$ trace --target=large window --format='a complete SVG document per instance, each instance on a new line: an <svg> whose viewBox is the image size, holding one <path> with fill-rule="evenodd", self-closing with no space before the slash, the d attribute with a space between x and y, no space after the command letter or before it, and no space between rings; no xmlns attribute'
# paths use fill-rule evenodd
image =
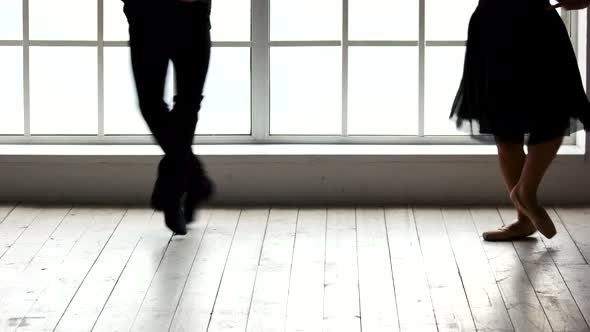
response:
<svg viewBox="0 0 590 332"><path fill-rule="evenodd" d="M297 0L213 0L212 24L213 51L196 140L215 143L456 143L474 143L469 136L455 129L447 117L462 73L465 39L470 16L478 0ZM150 143L149 133L139 113L130 66L127 27L120 0L1 0L0 5L0 127L0 142L121 143ZM174 73L171 69L165 98L171 103L174 92ZM572 31L577 31L577 16L563 16ZM572 40L576 45L577 34L572 32Z"/></svg>

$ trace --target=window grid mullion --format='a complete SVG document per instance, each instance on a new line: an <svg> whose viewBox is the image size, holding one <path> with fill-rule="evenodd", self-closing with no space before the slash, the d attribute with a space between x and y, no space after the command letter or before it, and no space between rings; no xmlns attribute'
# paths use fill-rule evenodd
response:
<svg viewBox="0 0 590 332"><path fill-rule="evenodd" d="M251 50L251 134L255 141L260 142L266 141L270 136L270 48L270 0L252 0L251 4L252 8L251 21L251 40L252 38Z"/></svg>
<svg viewBox="0 0 590 332"><path fill-rule="evenodd" d="M578 31L579 17L579 13L577 12L571 12L569 13L570 17L570 23L569 28L570 30L571 40L574 50L577 56L579 53L579 35Z"/></svg>
<svg viewBox="0 0 590 332"><path fill-rule="evenodd" d="M419 0L419 38L418 42L419 52L419 76L418 80L419 84L418 89L419 102L418 109L418 130L419 128L418 137L425 137L425 49L426 45L425 36L425 0Z"/></svg>
<svg viewBox="0 0 590 332"><path fill-rule="evenodd" d="M23 0L22 4L23 26L23 99L24 121L24 136L27 138L31 136L30 96L30 40L29 32L30 28L29 21L29 0Z"/></svg>
<svg viewBox="0 0 590 332"><path fill-rule="evenodd" d="M104 101L105 96L104 91L104 0L97 0L97 37L98 44L97 47L98 73L97 71L98 85L97 83L98 91L97 101L98 103L98 137L104 137L105 133Z"/></svg>
<svg viewBox="0 0 590 332"><path fill-rule="evenodd" d="M342 61L342 108L342 136L347 137L348 135L348 92L349 54L349 39L348 35L349 27L349 19L348 0L342 0Z"/></svg>

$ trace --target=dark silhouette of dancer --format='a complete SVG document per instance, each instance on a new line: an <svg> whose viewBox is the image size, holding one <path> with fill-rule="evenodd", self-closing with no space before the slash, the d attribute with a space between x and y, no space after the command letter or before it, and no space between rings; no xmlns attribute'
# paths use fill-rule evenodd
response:
<svg viewBox="0 0 590 332"><path fill-rule="evenodd" d="M463 77L451 114L459 127L467 127L474 134L488 134L494 137L498 151L500 168L512 201L519 214L516 221L499 229L486 232L482 236L489 241L507 241L526 237L538 231L550 239L557 233L552 220L537 200L537 191L546 171L555 157L565 135L590 126L590 104L584 90L575 55L567 30L555 8L562 7L571 10L588 7L588 0L560 0L557 5L551 6L548 0L523 0L513 1L508 4L495 0L479 0L479 4L470 21ZM528 143L528 155L523 148L524 143Z"/></svg>
<svg viewBox="0 0 590 332"><path fill-rule="evenodd" d="M212 194L213 186L197 156L192 152L192 144L202 98L202 94L209 64L211 46L210 35L210 0L124 0L124 11L129 23L130 47L132 65L141 112L155 139L165 153L158 167L158 175L151 198L152 206L157 210L164 211L166 225L174 232L182 235L186 234L186 223L193 221L195 208ZM176 74L176 93L172 110L163 99L167 70L171 60Z"/></svg>

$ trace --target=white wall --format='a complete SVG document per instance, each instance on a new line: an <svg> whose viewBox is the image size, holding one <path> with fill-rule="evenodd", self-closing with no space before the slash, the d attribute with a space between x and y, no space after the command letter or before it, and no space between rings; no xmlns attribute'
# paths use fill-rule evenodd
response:
<svg viewBox="0 0 590 332"><path fill-rule="evenodd" d="M291 204L295 205L340 204L491 204L507 202L507 196L495 161L496 157L491 155L467 156L446 156L326 155L322 156L300 155L208 155L203 158L218 187L215 203L232 204ZM0 156L0 201L53 202L128 204L144 204L148 202L158 157L154 155L118 156L13 156ZM582 156L560 156L549 171L541 190L541 198L546 203L590 203L590 163L584 161Z"/></svg>

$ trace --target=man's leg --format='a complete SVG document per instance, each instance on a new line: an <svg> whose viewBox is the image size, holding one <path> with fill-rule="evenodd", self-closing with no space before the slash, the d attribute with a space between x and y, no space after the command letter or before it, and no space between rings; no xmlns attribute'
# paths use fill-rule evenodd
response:
<svg viewBox="0 0 590 332"><path fill-rule="evenodd" d="M195 207L212 193L212 184L206 176L198 157L193 154L192 144L203 96L203 90L209 64L211 44L210 37L209 11L206 5L199 3L184 3L180 2L175 5L174 43L172 57L176 72L177 90L174 107L171 113L174 125L170 128L176 133L174 146L175 156L175 163L182 164L184 171L183 175L187 192L184 209L187 222L192 221Z"/></svg>
<svg viewBox="0 0 590 332"><path fill-rule="evenodd" d="M132 2L126 4L125 10L129 23L131 58L140 108L143 116L155 139L164 151L165 155L158 168L158 176L152 196L152 204L154 208L165 211L166 224L171 230L179 234L186 234L186 228L185 222L180 212L180 200L183 190L183 184L176 179L174 166L169 161L169 155L174 155L174 151L170 148L174 143L170 134L171 116L167 105L163 99L167 70L170 59L170 43L167 39L169 13L165 7L159 8L155 5Z"/></svg>
<svg viewBox="0 0 590 332"><path fill-rule="evenodd" d="M163 134L166 126L166 119L169 109L163 98L168 65L170 56L163 44L165 43L164 32L154 27L153 22L156 10L151 6L144 6L132 1L125 4L125 12L128 18L129 26L131 60L140 109L147 124L159 144L165 143Z"/></svg>

